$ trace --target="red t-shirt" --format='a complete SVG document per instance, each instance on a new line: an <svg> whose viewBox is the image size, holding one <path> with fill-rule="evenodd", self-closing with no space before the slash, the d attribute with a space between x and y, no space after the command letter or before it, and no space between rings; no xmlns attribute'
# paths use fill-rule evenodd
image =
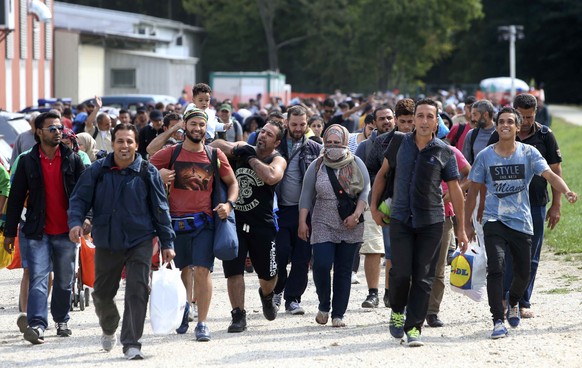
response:
<svg viewBox="0 0 582 368"><path fill-rule="evenodd" d="M462 151L466 135L471 128L467 123L465 123L465 127L455 146L457 148ZM450 131L447 135L446 137L449 142L453 142L456 136L460 126L461 125L457 124L452 127Z"/></svg>
<svg viewBox="0 0 582 368"><path fill-rule="evenodd" d="M183 215L204 212L212 217L212 209L211 196L213 184L214 173L211 163L204 150L197 152L190 152L183 147L172 168L176 172L175 179L171 185L169 198L170 212L172 216L181 216ZM150 162L158 169L166 168L167 170L175 145L161 149L151 157ZM227 158L222 151L218 148L217 153L219 161L219 177L227 176L232 170Z"/></svg>
<svg viewBox="0 0 582 368"><path fill-rule="evenodd" d="M469 164L460 150L453 146L449 146L454 153L457 161L457 165L459 172L463 169ZM445 216L450 217L455 215L453 207L452 202L448 202L444 204ZM443 180L441 184L443 193L445 195L448 191L448 185Z"/></svg>
<svg viewBox="0 0 582 368"><path fill-rule="evenodd" d="M61 163L62 159L60 149L57 148L55 156L52 160L43 153L42 149L39 149L40 155L41 166L44 184L46 212L45 215L45 227L44 232L48 235L55 235L67 233L69 232L67 213L68 205L68 201L65 195L63 179L61 169Z"/></svg>

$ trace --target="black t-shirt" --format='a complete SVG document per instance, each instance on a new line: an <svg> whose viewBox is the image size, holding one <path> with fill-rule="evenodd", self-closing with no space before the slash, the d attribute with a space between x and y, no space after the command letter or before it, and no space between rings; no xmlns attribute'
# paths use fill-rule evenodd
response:
<svg viewBox="0 0 582 368"><path fill-rule="evenodd" d="M139 140L138 153L140 153L144 159L147 159L147 147L151 141L157 137L157 136L163 132L163 128L156 130L150 125L145 125L139 132Z"/></svg>
<svg viewBox="0 0 582 368"><path fill-rule="evenodd" d="M540 124L536 123L536 130L534 134L523 140L520 140L518 136L516 140L526 144L534 146L546 160L549 166L550 165L562 162L562 158L560 152L558 144L552 131L548 128ZM545 206L549 201L549 196L547 188L547 182L542 176L535 175L530 183L529 190L530 204L533 206ZM487 145L498 142L499 138L496 130L492 135Z"/></svg>
<svg viewBox="0 0 582 368"><path fill-rule="evenodd" d="M344 119L342 114L339 114L332 117L329 122L325 124L324 131L330 126L334 124L336 124L344 126L350 133L353 132L354 128L354 123L352 119L348 117L347 119Z"/></svg>
<svg viewBox="0 0 582 368"><path fill-rule="evenodd" d="M235 214L237 223L244 224L265 226L270 225L274 226L273 209L274 194L276 185L269 185L262 181L248 163L238 160L236 164L235 174L239 185L239 196L235 204ZM263 161L266 164L270 164L275 157L281 155L277 152Z"/></svg>

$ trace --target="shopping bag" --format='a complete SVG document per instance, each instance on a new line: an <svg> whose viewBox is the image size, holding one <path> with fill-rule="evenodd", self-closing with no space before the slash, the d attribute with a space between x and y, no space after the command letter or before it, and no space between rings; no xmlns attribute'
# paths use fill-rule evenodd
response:
<svg viewBox="0 0 582 368"><path fill-rule="evenodd" d="M450 282L452 290L465 295L475 301L480 302L486 293L486 271L487 259L484 246L480 246L478 241L470 243L466 252L462 255L458 250L454 253L451 265Z"/></svg>
<svg viewBox="0 0 582 368"><path fill-rule="evenodd" d="M0 232L0 269L6 268L8 266L12 263L14 256L15 251L14 250L10 253L8 253L4 247L4 240L5 238L3 232Z"/></svg>
<svg viewBox="0 0 582 368"><path fill-rule="evenodd" d="M159 270L152 273L152 280L150 300L150 321L154 334L170 334L179 327L183 318L187 298L186 291L181 279L181 271L175 267L173 260L169 269L167 263L162 264Z"/></svg>
<svg viewBox="0 0 582 368"><path fill-rule="evenodd" d="M20 250L18 238L17 236L14 243L13 258L12 263L5 268L9 269L13 269L22 268Z"/></svg>
<svg viewBox="0 0 582 368"><path fill-rule="evenodd" d="M81 240L80 255L80 262L82 270L82 283L88 287L93 288L95 279L95 264L94 260L95 256L95 247L91 239L86 239L82 235Z"/></svg>

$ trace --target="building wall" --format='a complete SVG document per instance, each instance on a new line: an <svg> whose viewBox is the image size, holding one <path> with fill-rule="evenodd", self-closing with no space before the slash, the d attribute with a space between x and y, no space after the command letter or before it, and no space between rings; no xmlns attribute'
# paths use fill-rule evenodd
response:
<svg viewBox="0 0 582 368"><path fill-rule="evenodd" d="M31 105L37 105L37 98L52 97L53 89L52 66L52 37L53 23L40 23L32 15L28 14L28 0L14 0L13 14L14 26L14 31L9 33L0 44L0 107L10 111L17 111ZM43 0L52 12L54 7L52 0Z"/></svg>
<svg viewBox="0 0 582 368"><path fill-rule="evenodd" d="M80 34L63 30L55 30L55 54L54 61L55 95L61 97L70 97L75 103L80 101L79 96L79 73L75 72L79 69L79 42Z"/></svg>
<svg viewBox="0 0 582 368"><path fill-rule="evenodd" d="M106 91L104 83L105 77L105 50L103 47L88 45L79 45L78 85L79 93L79 99L76 101L81 101L92 98L96 95L102 96L106 94Z"/></svg>

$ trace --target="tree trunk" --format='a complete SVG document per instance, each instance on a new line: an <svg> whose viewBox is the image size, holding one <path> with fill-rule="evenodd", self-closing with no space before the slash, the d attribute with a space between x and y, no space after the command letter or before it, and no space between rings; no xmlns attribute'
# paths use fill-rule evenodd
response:
<svg viewBox="0 0 582 368"><path fill-rule="evenodd" d="M269 69L272 71L279 71L278 62L278 50L275 39L273 23L274 19L276 5L276 1L270 0L256 0L265 34L267 45L268 51Z"/></svg>

